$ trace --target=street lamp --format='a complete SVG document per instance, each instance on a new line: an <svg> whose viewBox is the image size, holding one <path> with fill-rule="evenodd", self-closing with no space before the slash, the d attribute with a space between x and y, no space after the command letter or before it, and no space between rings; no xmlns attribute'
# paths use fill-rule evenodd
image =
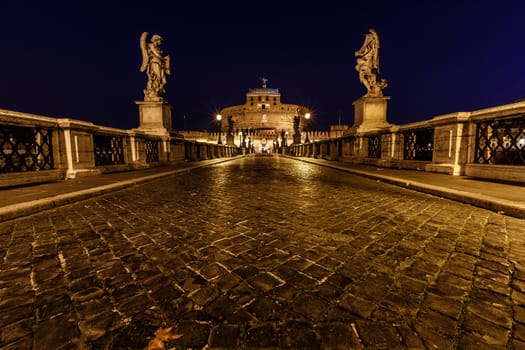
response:
<svg viewBox="0 0 525 350"><path fill-rule="evenodd" d="M305 132L306 134L305 143L309 143L310 141L308 137L308 122L306 122L305 125ZM304 116L307 121L310 119L311 115L310 113L306 113L305 116Z"/></svg>
<svg viewBox="0 0 525 350"><path fill-rule="evenodd" d="M217 114L216 117L216 119L218 123L219 132L218 133L218 144L222 144L221 136L222 122L222 116L221 114Z"/></svg>

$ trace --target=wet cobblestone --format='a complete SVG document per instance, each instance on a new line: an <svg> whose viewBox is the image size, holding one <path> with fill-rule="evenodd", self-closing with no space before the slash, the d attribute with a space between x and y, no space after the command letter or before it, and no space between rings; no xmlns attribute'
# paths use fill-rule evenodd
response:
<svg viewBox="0 0 525 350"><path fill-rule="evenodd" d="M165 344L167 348L186 349L437 349L521 349L525 347L525 221L306 163L275 157L245 158L173 176L0 224L0 349L144 349L158 328L174 326L173 333L184 335Z"/></svg>

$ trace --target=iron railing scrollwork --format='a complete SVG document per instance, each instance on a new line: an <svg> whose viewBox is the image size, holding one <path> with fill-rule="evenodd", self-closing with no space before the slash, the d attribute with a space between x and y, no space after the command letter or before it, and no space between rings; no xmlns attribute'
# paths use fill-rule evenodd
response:
<svg viewBox="0 0 525 350"><path fill-rule="evenodd" d="M159 141L157 140L153 140L147 139L146 138L145 143L146 162L150 163L153 162L159 162Z"/></svg>
<svg viewBox="0 0 525 350"><path fill-rule="evenodd" d="M511 165L525 165L525 115L520 117L496 120L490 120L477 123L476 140L475 163L482 164Z"/></svg>
<svg viewBox="0 0 525 350"><path fill-rule="evenodd" d="M404 137L404 160L432 161L433 152L434 144L434 128L428 128L426 129L411 130L403 133Z"/></svg>
<svg viewBox="0 0 525 350"><path fill-rule="evenodd" d="M123 137L110 135L94 134L93 136L94 150L95 162L95 166L100 166L113 165L124 164L124 158Z"/></svg>
<svg viewBox="0 0 525 350"><path fill-rule="evenodd" d="M10 126L4 125L0 127L0 173L24 172L29 171L49 170L54 169L52 141L52 130L38 127L30 127Z"/></svg>
<svg viewBox="0 0 525 350"><path fill-rule="evenodd" d="M372 135L367 137L368 139L368 158L373 158L377 159L381 158L381 135Z"/></svg>

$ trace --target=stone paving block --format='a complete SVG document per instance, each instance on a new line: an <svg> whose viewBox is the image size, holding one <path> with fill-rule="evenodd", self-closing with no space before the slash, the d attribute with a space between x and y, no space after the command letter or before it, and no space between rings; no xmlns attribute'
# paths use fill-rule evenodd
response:
<svg viewBox="0 0 525 350"><path fill-rule="evenodd" d="M513 305L513 311L514 319L517 321L525 324L525 305Z"/></svg>
<svg viewBox="0 0 525 350"><path fill-rule="evenodd" d="M240 347L241 331L239 325L233 325L221 323L214 327L211 331L209 342L209 348L212 349L219 350L236 349Z"/></svg>
<svg viewBox="0 0 525 350"><path fill-rule="evenodd" d="M1 298L0 299L0 310L7 312L12 309L26 305L32 304L34 302L34 298L35 294L34 291L16 292L10 292L9 294L7 290L4 294L2 289L0 293Z"/></svg>
<svg viewBox="0 0 525 350"><path fill-rule="evenodd" d="M511 285L513 289L518 291L522 293L525 293L525 281L523 280L513 279L511 283Z"/></svg>
<svg viewBox="0 0 525 350"><path fill-rule="evenodd" d="M218 279L224 274L228 272L221 266L215 263L213 263L203 267L199 272L203 277L209 281L211 280Z"/></svg>
<svg viewBox="0 0 525 350"><path fill-rule="evenodd" d="M36 314L38 320L43 320L59 316L59 315L68 314L72 313L74 308L69 295L68 296L64 290L64 294L49 294L38 296L35 300L34 306Z"/></svg>
<svg viewBox="0 0 525 350"><path fill-rule="evenodd" d="M467 331L478 334L483 338L483 342L495 346L505 346L511 334L510 330L495 324L469 312L466 312L465 316L464 327Z"/></svg>
<svg viewBox="0 0 525 350"><path fill-rule="evenodd" d="M32 318L33 316L33 309L31 304L26 304L14 307L13 307L7 312L0 312L0 329L11 324L18 322L25 319Z"/></svg>
<svg viewBox="0 0 525 350"><path fill-rule="evenodd" d="M430 329L436 333L445 336L450 339L453 339L455 336L457 331L456 326L456 319L446 316L434 311L430 310L425 310L418 315L417 320L418 323L422 323L426 328Z"/></svg>
<svg viewBox="0 0 525 350"><path fill-rule="evenodd" d="M202 288L197 290L193 293L188 296L196 303L196 304L204 306L213 300L221 294L220 290L210 285L207 285Z"/></svg>
<svg viewBox="0 0 525 350"><path fill-rule="evenodd" d="M320 339L322 349L339 350L348 349L346 350L355 349L361 349L361 345L357 336L352 328L349 324L341 322L332 322L328 323L324 323L320 324L317 330L319 332L321 340Z"/></svg>
<svg viewBox="0 0 525 350"><path fill-rule="evenodd" d="M127 315L133 315L144 311L148 309L153 306L152 302L143 292L142 294L135 294L134 296L126 298L118 302L117 307L119 311Z"/></svg>
<svg viewBox="0 0 525 350"><path fill-rule="evenodd" d="M77 311L82 319L88 320L100 314L112 313L113 309L113 306L110 300L107 296L102 297L94 299L81 303L76 303L75 306L76 311Z"/></svg>
<svg viewBox="0 0 525 350"><path fill-rule="evenodd" d="M513 328L514 326L514 334L513 332L514 339L516 339L525 342L525 324L521 323L514 323Z"/></svg>
<svg viewBox="0 0 525 350"><path fill-rule="evenodd" d="M410 349L424 349L425 347L422 340L416 331L405 325L396 326L396 330L400 337L402 343L405 348Z"/></svg>
<svg viewBox="0 0 525 350"><path fill-rule="evenodd" d="M78 327L81 332L83 337L86 341L91 342L95 341L115 329L123 325L118 314L114 312L109 312L105 313L101 313L92 318L84 320L80 320L78 323Z"/></svg>
<svg viewBox="0 0 525 350"><path fill-rule="evenodd" d="M258 297L253 300L247 307L246 305L246 310L250 313L257 319L264 322L267 321L277 321L281 319L286 317L289 312L284 305L283 305L278 301L268 297Z"/></svg>
<svg viewBox="0 0 525 350"><path fill-rule="evenodd" d="M74 322L71 322L64 318L59 317L47 320L40 323L35 327L34 333L35 341L32 348L38 350L58 349L74 342L80 338L80 334Z"/></svg>
<svg viewBox="0 0 525 350"><path fill-rule="evenodd" d="M292 320L290 320L279 327L279 340L280 348L287 349L303 349L320 350L321 348L320 335L315 330L311 323Z"/></svg>
<svg viewBox="0 0 525 350"><path fill-rule="evenodd" d="M428 282L401 275L397 279L394 283L397 288L407 293L412 295L417 298L420 298L423 294L427 286L427 283Z"/></svg>
<svg viewBox="0 0 525 350"><path fill-rule="evenodd" d="M292 307L295 311L301 314L311 321L316 322L321 321L326 313L329 307L329 303L321 297L317 295L309 293L302 293L295 297L293 302Z"/></svg>
<svg viewBox="0 0 525 350"><path fill-rule="evenodd" d="M242 280L240 277L233 273L226 272L225 274L221 275L222 276L214 281L214 282L221 290L222 291L226 291L238 285Z"/></svg>
<svg viewBox="0 0 525 350"><path fill-rule="evenodd" d="M299 292L299 290L291 285L287 284L286 284L279 286L274 289L270 292L272 297L273 298L279 301L284 302L291 302Z"/></svg>
<svg viewBox="0 0 525 350"><path fill-rule="evenodd" d="M13 343L24 337L28 337L32 340L32 332L33 334L32 326L34 321L31 319L25 319L20 321L19 321L0 328L0 346L4 346L8 344Z"/></svg>
<svg viewBox="0 0 525 350"><path fill-rule="evenodd" d="M104 293L104 289L94 286L89 286L86 288L82 289L79 291L72 294L72 299L76 302L82 303L83 302L101 297Z"/></svg>
<svg viewBox="0 0 525 350"><path fill-rule="evenodd" d="M402 291L390 292L385 291L386 295L384 299L380 302L382 306L387 308L398 314L401 318L410 318L415 316L419 310L420 304L420 300L406 292L401 290Z"/></svg>
<svg viewBox="0 0 525 350"><path fill-rule="evenodd" d="M266 323L262 324L258 324L253 326L248 326L246 330L245 340L246 348L251 349L267 349L269 348L274 349L278 347L279 343L279 338L278 331L273 323Z"/></svg>
<svg viewBox="0 0 525 350"><path fill-rule="evenodd" d="M475 277L473 282L473 286L477 288L483 289L494 292L500 294L504 296L510 296L511 289L509 285L507 284L500 283L491 279L489 279L481 277Z"/></svg>
<svg viewBox="0 0 525 350"><path fill-rule="evenodd" d="M247 279L248 283L253 287L263 292L267 292L283 284L282 282L271 275L267 273L259 273L252 277ZM290 280L289 283L294 284Z"/></svg>
<svg viewBox="0 0 525 350"><path fill-rule="evenodd" d="M461 300L449 298L428 293L425 298L424 305L429 308L453 319L458 319L462 310L462 305L463 305Z"/></svg>
<svg viewBox="0 0 525 350"><path fill-rule="evenodd" d="M2 350L13 350L28 349L32 349L33 347L33 337L31 336L25 336L14 341L1 347Z"/></svg>
<svg viewBox="0 0 525 350"><path fill-rule="evenodd" d="M513 313L510 306L511 305L489 303L482 300L471 299L467 306L466 310L471 313L479 317L496 325L504 328L511 329L512 327Z"/></svg>
<svg viewBox="0 0 525 350"><path fill-rule="evenodd" d="M141 350L145 349L149 341L155 337L154 333L160 326L135 321L120 328L108 337L102 337L99 339L93 341L92 343L97 345L98 348L117 349Z"/></svg>
<svg viewBox="0 0 525 350"><path fill-rule="evenodd" d="M340 296L342 296L344 292L344 288L339 287L341 286L334 285L330 283L325 282L317 286L313 291L317 293L322 297L329 300L335 300L339 299Z"/></svg>
<svg viewBox="0 0 525 350"><path fill-rule="evenodd" d="M123 283L119 285L115 284L117 286L109 290L111 297L117 301L131 297L141 293L141 289L137 285L133 283L129 284L125 284Z"/></svg>
<svg viewBox="0 0 525 350"><path fill-rule="evenodd" d="M363 346L367 349L403 349L404 347L399 336L396 331L396 328L390 324L362 321L357 321L356 324L360 339Z"/></svg>
<svg viewBox="0 0 525 350"><path fill-rule="evenodd" d="M453 344L454 344L453 340L447 337L440 334L424 325L423 323L417 322L414 326L415 331L424 344L426 348L431 349L454 349Z"/></svg>
<svg viewBox="0 0 525 350"><path fill-rule="evenodd" d="M340 299L339 306L344 309L360 317L365 319L369 318L372 314L378 307L378 305L367 300L368 299L361 298L351 294L347 294Z"/></svg>

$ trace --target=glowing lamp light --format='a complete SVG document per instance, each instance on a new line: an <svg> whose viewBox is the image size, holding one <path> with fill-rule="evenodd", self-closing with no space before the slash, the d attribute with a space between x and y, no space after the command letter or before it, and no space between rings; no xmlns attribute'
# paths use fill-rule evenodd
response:
<svg viewBox="0 0 525 350"><path fill-rule="evenodd" d="M222 119L222 115L221 114L217 114L216 116L216 120L219 121L223 120Z"/></svg>
<svg viewBox="0 0 525 350"><path fill-rule="evenodd" d="M310 113L306 113L304 117L306 118L304 119L310 119L311 115Z"/></svg>

